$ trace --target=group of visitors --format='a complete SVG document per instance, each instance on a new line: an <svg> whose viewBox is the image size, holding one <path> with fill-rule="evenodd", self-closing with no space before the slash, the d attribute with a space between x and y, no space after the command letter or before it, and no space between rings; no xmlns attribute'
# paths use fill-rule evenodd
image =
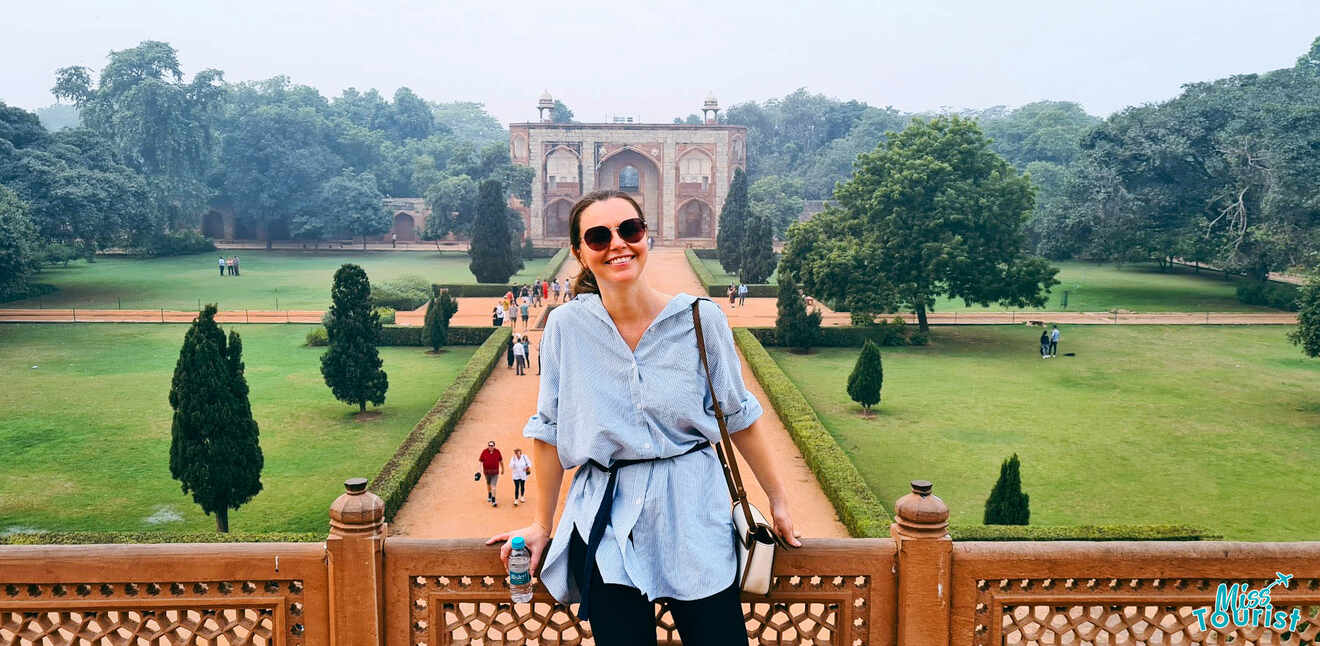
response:
<svg viewBox="0 0 1320 646"><path fill-rule="evenodd" d="M566 277L562 281L537 279L533 284L511 287L494 307L492 311L492 326L501 327L507 322L512 329L517 330L520 320L523 333L530 329L531 311L549 302L560 303L572 299L572 289Z"/></svg>
<svg viewBox="0 0 1320 646"><path fill-rule="evenodd" d="M1061 335L1057 325L1054 325L1051 331L1047 331L1043 329L1040 338L1040 351L1042 359L1057 357L1058 343Z"/></svg>
<svg viewBox="0 0 1320 646"><path fill-rule="evenodd" d="M227 257L218 257L218 266L220 276L230 275L235 276L239 276L239 259L237 255L226 258Z"/></svg>
<svg viewBox="0 0 1320 646"><path fill-rule="evenodd" d="M504 467L502 455L496 447L496 442L492 439L479 456L479 461L482 470L477 479L484 475L487 486L487 500L493 507L497 507L496 490L499 475L503 473ZM532 464L529 458L523 454L520 448L514 448L514 455L509 461L509 468L514 484L513 504L516 508L520 503L525 503L525 486L526 480L530 475Z"/></svg>
<svg viewBox="0 0 1320 646"><path fill-rule="evenodd" d="M507 357L508 367L516 370L515 375L524 375L526 370L530 363L530 341L527 334L514 335L507 351ZM538 376L541 372L540 359L540 348L538 343Z"/></svg>
<svg viewBox="0 0 1320 646"><path fill-rule="evenodd" d="M740 305L745 305L745 301L749 290L748 285L743 283L729 285L727 292L730 306L735 308Z"/></svg>

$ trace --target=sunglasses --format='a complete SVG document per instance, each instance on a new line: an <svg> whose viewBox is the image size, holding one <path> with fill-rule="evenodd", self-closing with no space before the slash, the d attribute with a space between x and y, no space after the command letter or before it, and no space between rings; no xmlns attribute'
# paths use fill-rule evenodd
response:
<svg viewBox="0 0 1320 646"><path fill-rule="evenodd" d="M633 244L640 242L647 231L646 223L640 218L635 217L624 221L615 227L598 226L587 229L582 235L582 241L591 249L598 252L607 249L613 237L613 232L617 231L621 240L626 243Z"/></svg>

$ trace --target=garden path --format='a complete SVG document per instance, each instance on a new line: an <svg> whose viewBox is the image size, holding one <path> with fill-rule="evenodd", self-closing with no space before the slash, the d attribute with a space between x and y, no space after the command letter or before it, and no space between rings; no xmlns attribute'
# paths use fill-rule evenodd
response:
<svg viewBox="0 0 1320 646"><path fill-rule="evenodd" d="M531 442L520 435L524 423L535 410L538 382L532 374L520 377L502 363L496 367L391 524L392 532L416 537L441 538L487 536L531 523L537 470L534 464L528 487L529 505L516 507L511 504L512 483L503 475L497 487L499 507L493 508L485 501L484 484L467 478L466 473L479 471L477 457L488 440L494 439L507 461L515 446L528 450ZM774 412L766 396L744 361L743 375L749 389L766 408L767 437L772 444L772 454L780 456L779 471L789 491L795 522L801 535L815 537L848 537L847 531L838 520L832 506ZM680 249L657 249L652 252L646 273L653 287L667 293L700 293L700 286ZM769 509L764 493L750 475L746 483L753 503L763 510ZM579 268L571 258L561 270L561 276L573 276ZM539 340L540 330L530 332L533 348ZM572 473L566 473L564 491L570 485ZM744 463L742 472L751 473Z"/></svg>

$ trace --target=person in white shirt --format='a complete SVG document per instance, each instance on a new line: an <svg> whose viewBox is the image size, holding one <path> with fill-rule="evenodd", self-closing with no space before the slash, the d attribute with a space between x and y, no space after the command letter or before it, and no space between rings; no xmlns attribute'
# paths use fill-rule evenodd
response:
<svg viewBox="0 0 1320 646"><path fill-rule="evenodd" d="M515 375L524 375L526 365L526 348L519 337L515 337L513 341L513 349L516 371Z"/></svg>
<svg viewBox="0 0 1320 646"><path fill-rule="evenodd" d="M520 448L514 448L514 455L509 462L509 467L514 484L514 507L521 503L525 503L525 482L530 473L532 464L529 458L521 452Z"/></svg>

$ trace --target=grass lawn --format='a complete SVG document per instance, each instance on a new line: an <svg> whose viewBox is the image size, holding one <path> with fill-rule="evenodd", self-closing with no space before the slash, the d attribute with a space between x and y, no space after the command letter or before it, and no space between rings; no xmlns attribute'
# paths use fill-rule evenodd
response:
<svg viewBox="0 0 1320 646"><path fill-rule="evenodd" d="M709 259L701 258L701 260L713 276L717 284L735 284L737 281L737 276L726 272L718 259ZM773 284L777 283L777 268L765 282L769 284Z"/></svg>
<svg viewBox="0 0 1320 646"><path fill-rule="evenodd" d="M909 491L908 481L927 478L951 508L953 524L978 524L1001 462L1015 452L1021 457L1023 486L1030 496L1032 525L1187 523L1205 527L1232 540L1320 540L1320 516L1313 505L1320 479L1320 361L1307 359L1284 338L1287 327L1063 326L1060 350L1078 355L1042 360L1037 351L1038 328L969 326L935 328L930 347L882 348L885 373L883 400L874 417L866 420L845 390L858 349L822 349L804 356L772 348L772 355L803 392L880 499L888 506Z"/></svg>
<svg viewBox="0 0 1320 646"><path fill-rule="evenodd" d="M5 303L5 308L45 308L134 309L195 309L200 303L217 302L222 310L326 309L334 272L344 263L355 263L365 268L372 283L391 281L406 275L417 275L432 283L475 283L466 252L356 252L344 250L314 252L239 250L241 273L239 277L219 276L216 253L158 258L101 257L94 263L74 262L67 268L50 268L35 276L35 282L53 284L61 290L43 297ZM511 278L512 283L530 283L547 270L549 259L525 259L525 269Z"/></svg>
<svg viewBox="0 0 1320 646"><path fill-rule="evenodd" d="M6 454L0 465L0 533L23 528L46 530L214 530L214 524L169 475L172 412L167 397L185 326L118 324L0 325L0 411L0 444ZM391 384L379 418L355 421L356 407L335 401L319 373L320 348L301 347L309 325L228 326L242 335L247 378L264 457L263 491L229 517L233 531L327 531L327 507L343 490L342 481L353 476L373 477L474 352L476 347L452 347L440 355L426 355L421 348L380 348Z"/></svg>

